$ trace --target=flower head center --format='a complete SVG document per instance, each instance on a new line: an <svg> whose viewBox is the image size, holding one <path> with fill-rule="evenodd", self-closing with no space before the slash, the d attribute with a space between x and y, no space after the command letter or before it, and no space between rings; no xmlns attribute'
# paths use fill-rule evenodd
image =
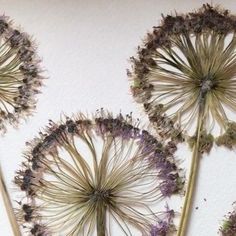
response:
<svg viewBox="0 0 236 236"><path fill-rule="evenodd" d="M107 189L109 190L105 189L94 189L94 190L90 195L90 200L92 200L94 202L109 202L110 198L112 197L111 190Z"/></svg>
<svg viewBox="0 0 236 236"><path fill-rule="evenodd" d="M215 85L213 76L212 75L209 75L205 76L202 80L200 85L201 89L201 93L204 94L205 94L211 90Z"/></svg>

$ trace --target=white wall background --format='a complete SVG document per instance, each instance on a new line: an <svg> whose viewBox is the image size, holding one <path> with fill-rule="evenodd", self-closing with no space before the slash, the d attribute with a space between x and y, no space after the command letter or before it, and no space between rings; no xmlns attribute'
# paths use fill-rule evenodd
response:
<svg viewBox="0 0 236 236"><path fill-rule="evenodd" d="M136 53L136 46L140 44L143 37L154 25L158 25L162 13L188 12L201 6L206 1L172 0L94 0L87 1L77 0L0 0L0 14L4 13L14 19L15 23L21 25L28 33L33 34L39 45L39 54L43 60L43 66L46 70L46 74L49 78L42 90L43 94L39 96L39 100L37 112L27 123L20 126L19 130L9 129L5 137L0 139L0 159L3 166L10 192L16 191L11 181L14 177L14 173L22 159L21 153L25 148L25 142L32 139L37 132L46 125L48 119L59 120L62 111L69 115L76 111L93 112L98 108L103 107L117 114L121 109L124 114L133 111L135 117L143 116L142 111L133 101L129 89L129 83L126 76L126 70L129 66L128 58ZM236 199L236 153L227 151L223 149L214 149L209 156L204 157L201 162L201 170L194 207L199 206L198 210L193 211L189 229L188 236L213 236L217 235L218 228L224 215L232 209L231 205ZM2 202L0 202L0 236L13 236L10 228ZM229 9L236 14L236 5L234 0L214 1L215 4L221 3L225 8ZM190 153L181 151L181 158L191 159Z"/></svg>

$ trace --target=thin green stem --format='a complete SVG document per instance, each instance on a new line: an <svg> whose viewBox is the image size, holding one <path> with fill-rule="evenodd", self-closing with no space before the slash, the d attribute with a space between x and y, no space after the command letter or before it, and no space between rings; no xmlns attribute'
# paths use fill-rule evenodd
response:
<svg viewBox="0 0 236 236"><path fill-rule="evenodd" d="M181 216L180 222L177 234L177 236L185 236L185 235L187 228L188 223L190 216L192 206L192 202L194 194L195 186L199 169L199 162L201 157L201 153L199 149L200 137L200 135L204 126L204 115L203 110L205 109L200 109L198 118L196 134L196 141L193 148L193 152L190 171L189 176L186 194L182 211Z"/></svg>
<svg viewBox="0 0 236 236"><path fill-rule="evenodd" d="M0 191L2 195L6 210L8 216L12 229L14 236L21 236L21 234L18 223L17 224L16 216L15 216L13 208L8 191L6 186L5 183L1 166L0 164Z"/></svg>

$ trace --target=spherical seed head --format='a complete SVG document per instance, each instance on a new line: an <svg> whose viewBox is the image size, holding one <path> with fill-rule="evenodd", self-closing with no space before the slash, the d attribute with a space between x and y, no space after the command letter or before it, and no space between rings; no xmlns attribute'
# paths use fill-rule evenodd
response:
<svg viewBox="0 0 236 236"><path fill-rule="evenodd" d="M169 150L174 144L165 147L146 131L139 129L130 115L124 117L120 114L116 117L101 110L91 119L81 114L72 118L67 118L59 124L50 121L45 133L36 138L30 145L30 149L26 154L27 160L15 177L15 182L25 194L23 201L22 214L19 214L19 222L27 229L35 231L35 225L42 226L39 232L49 235L60 233L64 235L79 235L83 233L89 236L96 232L106 232L109 236L112 231L111 225L116 224L120 229L120 235L126 234L134 229L143 235L149 235L152 227L157 221L163 220L163 216L155 212L152 207L162 198L176 193L177 186L173 187L174 183L178 184L176 179L179 178L178 171Z"/></svg>
<svg viewBox="0 0 236 236"><path fill-rule="evenodd" d="M31 37L26 33L18 29L17 30L7 16L0 16L0 37L1 41L0 46L0 131L1 133L6 131L6 125L9 123L13 125L17 125L20 119L25 117L31 114L35 107L36 102L35 97L39 92L39 88L41 87L43 77L40 75L41 71L39 64L40 60L37 56L35 44L32 42Z"/></svg>
<svg viewBox="0 0 236 236"><path fill-rule="evenodd" d="M213 129L218 127L220 135L227 130L230 120L229 109L236 113L236 99L235 94L236 56L236 17L229 14L228 10L223 10L218 7L215 8L207 4L197 11L183 15L170 15L164 16L160 26L154 27L153 32L148 34L143 46L138 48L138 54L137 58L131 57L132 69L128 74L132 83L131 90L136 101L143 104L145 110L148 115L150 120L165 139L174 138L183 131L194 136L195 132L199 113L201 113L205 124L203 128L207 134L211 133Z"/></svg>

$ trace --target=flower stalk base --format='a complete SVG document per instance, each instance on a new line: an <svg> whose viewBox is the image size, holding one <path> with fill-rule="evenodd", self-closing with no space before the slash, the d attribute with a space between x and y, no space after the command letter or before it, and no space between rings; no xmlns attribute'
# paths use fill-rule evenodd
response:
<svg viewBox="0 0 236 236"><path fill-rule="evenodd" d="M202 112L205 109L201 109L202 111L199 111L199 114L197 128L196 136L197 138L193 147L193 152L190 171L189 176L188 182L185 199L182 211L179 227L177 234L177 236L185 236L186 234L187 227L190 216L195 187L196 182L199 169L199 163L202 154L200 150L200 134L202 133L203 129L204 117L204 113Z"/></svg>
<svg viewBox="0 0 236 236"><path fill-rule="evenodd" d="M18 223L17 223L13 208L8 191L6 186L5 183L1 166L0 164L0 190L3 200L6 210L14 235L15 236L21 236L21 234Z"/></svg>
<svg viewBox="0 0 236 236"><path fill-rule="evenodd" d="M97 236L105 236L106 234L106 207L104 206L98 206L97 213Z"/></svg>

